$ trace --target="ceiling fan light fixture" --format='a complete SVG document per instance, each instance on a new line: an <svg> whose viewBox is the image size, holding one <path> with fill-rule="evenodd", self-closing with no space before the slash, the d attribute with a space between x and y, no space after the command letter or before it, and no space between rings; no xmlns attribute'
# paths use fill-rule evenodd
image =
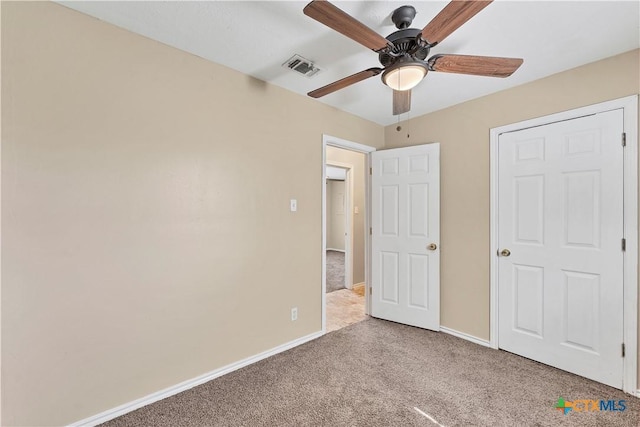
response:
<svg viewBox="0 0 640 427"><path fill-rule="evenodd" d="M411 62L400 62L386 69L382 75L382 79L383 83L394 90L401 91L410 90L420 83L427 73L428 70L426 65L420 62L413 61Z"/></svg>

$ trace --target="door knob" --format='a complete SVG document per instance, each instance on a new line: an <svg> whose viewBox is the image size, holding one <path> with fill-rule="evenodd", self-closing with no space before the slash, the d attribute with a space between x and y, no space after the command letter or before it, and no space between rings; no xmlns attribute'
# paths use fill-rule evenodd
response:
<svg viewBox="0 0 640 427"><path fill-rule="evenodd" d="M500 255L504 257L509 257L511 253L509 249L502 249L504 250L500 251Z"/></svg>
<svg viewBox="0 0 640 427"><path fill-rule="evenodd" d="M427 246L427 249L433 251L437 249L437 245L434 243L432 243Z"/></svg>

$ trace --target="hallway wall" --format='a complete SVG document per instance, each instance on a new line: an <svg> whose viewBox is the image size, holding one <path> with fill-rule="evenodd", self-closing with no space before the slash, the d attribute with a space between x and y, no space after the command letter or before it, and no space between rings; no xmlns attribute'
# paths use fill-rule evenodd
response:
<svg viewBox="0 0 640 427"><path fill-rule="evenodd" d="M327 180L327 191L326 195L327 205L327 213L326 217L327 223L327 241L326 243L327 249L345 250L345 218L349 207L345 205L346 199L345 200L346 192L345 181L335 180Z"/></svg>

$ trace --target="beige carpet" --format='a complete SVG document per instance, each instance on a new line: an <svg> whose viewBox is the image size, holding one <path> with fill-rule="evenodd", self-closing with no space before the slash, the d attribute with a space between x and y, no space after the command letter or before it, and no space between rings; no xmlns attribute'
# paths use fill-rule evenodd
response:
<svg viewBox="0 0 640 427"><path fill-rule="evenodd" d="M331 250L326 250L326 292L328 293L336 291L341 289L345 289L345 253Z"/></svg>
<svg viewBox="0 0 640 427"><path fill-rule="evenodd" d="M326 335L318 339L106 423L109 427L122 426L412 426L432 427L436 425L414 408L446 426L639 426L640 400L614 389L506 352L489 349L442 333L436 333L375 319L369 319ZM626 399L627 410L623 412L563 413L554 408L560 396L566 399Z"/></svg>

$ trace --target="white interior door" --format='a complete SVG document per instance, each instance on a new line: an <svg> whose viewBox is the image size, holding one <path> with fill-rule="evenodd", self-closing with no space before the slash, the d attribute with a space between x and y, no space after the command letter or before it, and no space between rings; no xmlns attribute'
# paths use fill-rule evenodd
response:
<svg viewBox="0 0 640 427"><path fill-rule="evenodd" d="M375 317L428 329L439 330L440 285L439 278L439 143L372 152L372 276L371 315Z"/></svg>
<svg viewBox="0 0 640 427"><path fill-rule="evenodd" d="M623 340L623 148L621 142L623 127L623 110L614 110L603 113L499 135L498 144L498 236L499 252L498 285L499 347L524 356L618 388L622 388L623 372L622 346Z"/></svg>

